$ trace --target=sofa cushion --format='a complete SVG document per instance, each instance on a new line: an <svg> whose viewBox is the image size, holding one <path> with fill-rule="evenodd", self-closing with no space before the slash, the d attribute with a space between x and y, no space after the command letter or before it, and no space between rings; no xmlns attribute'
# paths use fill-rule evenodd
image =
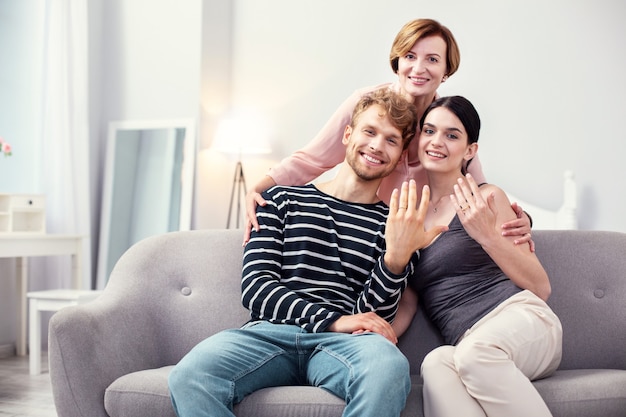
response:
<svg viewBox="0 0 626 417"><path fill-rule="evenodd" d="M107 413L110 417L176 417L171 404L167 382L168 376L173 366L166 366L161 368L138 371L124 375L115 380L105 391L104 400L104 406Z"/></svg>
<svg viewBox="0 0 626 417"><path fill-rule="evenodd" d="M559 370L549 378L538 380L533 383L543 398L555 417L584 416L622 417L626 415L626 371L610 369L584 369L580 370Z"/></svg>
<svg viewBox="0 0 626 417"><path fill-rule="evenodd" d="M136 372L125 375L117 379L106 389L104 403L107 413L112 417L176 417L171 405L167 381L172 365L161 368ZM344 407L344 401L319 388L304 386L296 387L282 387L262 389L248 396L239 404L235 406L235 413L240 417L276 417L300 415L323 417L341 417Z"/></svg>
<svg viewBox="0 0 626 417"><path fill-rule="evenodd" d="M533 382L535 386L545 400L555 417L566 417L576 415L596 415L606 417L622 417L626 408L626 371L605 369L585 369L583 370L559 370L551 377ZM166 380L173 366L167 366L161 368L130 373L119 378L106 389L104 402L107 413L112 417L175 417L170 401ZM293 386L262 389L248 396L239 404L235 406L235 414L240 417L276 417L302 415L321 417L341 417L344 407L344 401L321 389L307 386ZM422 417L421 379L416 375L412 375L412 391L402 416Z"/></svg>
<svg viewBox="0 0 626 417"><path fill-rule="evenodd" d="M167 366L160 368L135 372L123 376L114 381L105 391L104 405L109 417L176 417L171 405L167 381L168 376L173 366ZM245 399L234 407L235 414L239 417L290 417L303 415L315 417L341 417L344 407L344 401L319 388L307 386L288 386L262 389L244 398ZM413 376L413 388L402 416L407 417L417 417L422 416L422 408L421 381L419 377Z"/></svg>

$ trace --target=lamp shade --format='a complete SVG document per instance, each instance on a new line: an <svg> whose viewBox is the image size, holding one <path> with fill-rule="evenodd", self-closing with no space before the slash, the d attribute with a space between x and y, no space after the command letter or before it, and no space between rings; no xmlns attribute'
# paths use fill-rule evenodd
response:
<svg viewBox="0 0 626 417"><path fill-rule="evenodd" d="M240 155L245 154L266 154L272 151L267 139L268 135L268 130L265 123L261 120L257 118L250 118L246 119L242 118L231 117L222 120L217 128L213 144L213 148L218 151L223 153Z"/></svg>

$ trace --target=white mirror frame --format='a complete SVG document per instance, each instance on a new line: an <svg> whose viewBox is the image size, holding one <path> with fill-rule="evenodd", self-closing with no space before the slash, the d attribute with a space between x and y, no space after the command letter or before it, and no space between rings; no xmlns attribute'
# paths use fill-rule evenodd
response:
<svg viewBox="0 0 626 417"><path fill-rule="evenodd" d="M118 133L124 131L139 131L163 129L184 129L183 150L179 215L177 230L190 230L191 222L195 168L195 159L197 143L196 132L196 123L194 119L172 119L170 120L125 121L113 121L109 123L107 141L106 166L105 164L98 255L97 288L102 290L108 280L110 272L110 246L113 206L115 175L115 157L119 143ZM133 242L129 242L128 247L132 246Z"/></svg>

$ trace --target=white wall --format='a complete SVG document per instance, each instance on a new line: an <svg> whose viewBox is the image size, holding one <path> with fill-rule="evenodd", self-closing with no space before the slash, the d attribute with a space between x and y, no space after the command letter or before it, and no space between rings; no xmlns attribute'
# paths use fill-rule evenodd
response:
<svg viewBox="0 0 626 417"><path fill-rule="evenodd" d="M160 0L156 2L149 0L101 0L99 7L102 11L100 18L94 25L101 25L101 32L93 36L100 38L99 68L92 68L92 74L99 73L90 85L94 91L100 90L100 99L96 102L101 111L91 121L99 126L98 138L100 170L96 174L94 205L100 210L106 136L109 121L125 120L198 119L200 104L202 21L202 0Z"/></svg>
<svg viewBox="0 0 626 417"><path fill-rule="evenodd" d="M111 120L197 117L199 101L202 105L202 151L198 158L195 228L224 228L235 160L206 151L219 116L231 108L256 108L273 126L274 153L267 158L245 161L249 186L273 163L311 140L338 104L356 88L395 79L387 63L390 44L401 25L415 17L434 17L451 28L460 44L462 55L461 69L440 89L441 94L464 94L477 105L484 122L480 154L488 179L522 198L554 208L560 204L562 170L574 169L579 187L580 228L626 231L626 221L620 213L626 205L621 162L626 152L626 135L621 127L622 110L626 108L626 51L621 44L626 37L626 27L620 23L626 16L626 4L618 0L564 0L519 2L495 0L432 2L409 0L341 0L184 0L90 0L90 54L92 189L94 225L93 242L97 242L106 124ZM37 165L32 149L39 127L33 124L38 108L39 57L42 0L0 0L0 50L12 65L0 65L0 134L13 144L14 156L0 160L0 192L38 192ZM14 339L13 261L0 260L2 287L0 294L0 344Z"/></svg>
<svg viewBox="0 0 626 417"><path fill-rule="evenodd" d="M90 95L91 191L93 215L92 241L97 244L105 149L106 129L110 120L136 120L197 118L200 98L202 0L160 0L156 2L147 0L89 0ZM13 145L14 156L0 161L0 192L31 193L39 191L38 150L34 149L40 128L38 124L41 94L40 88L43 33L43 12L45 4L44 0L0 0L0 50L5 58L0 70L0 135ZM15 275L13 260L0 259L0 345L14 342L17 329ZM46 289L43 277L32 277L30 289ZM94 247L94 269L97 251Z"/></svg>
<svg viewBox="0 0 626 417"><path fill-rule="evenodd" d="M309 141L345 97L358 87L394 80L388 61L389 49L396 33L406 21L419 17L433 17L450 28L459 42L462 56L460 70L441 87L440 94L464 94L477 106L483 121L480 156L488 180L527 201L554 209L561 205L563 170L573 169L578 185L579 228L626 231L626 218L621 214L626 204L621 163L626 153L626 134L620 126L626 104L626 49L622 46L626 35L626 3L619 0L529 0L524 2L493 0L432 2L411 0L344 0L339 2L328 0L234 0L230 105L234 107L256 108L274 125L272 160L280 159ZM206 207L198 213L198 224L204 227L222 227L225 214ZM221 184L214 184L213 204L224 204L230 189L230 181L221 174ZM255 177L247 174L250 185L262 172ZM210 169L200 175L210 175Z"/></svg>
<svg viewBox="0 0 626 417"><path fill-rule="evenodd" d="M96 6L89 1L93 11L97 9L100 13L92 15L91 27L101 30L91 36L99 42L94 48L95 59L91 72L94 76L90 84L91 90L99 94L98 99L92 102L100 109L92 118L92 124L99 126L91 143L100 151L93 157L100 168L95 174L93 187L96 191L93 204L97 209L95 225L99 226L107 131L109 122L127 120L195 119L199 118L200 93L202 0L160 0L155 2L150 0L101 0ZM99 238L99 230L95 229L93 235Z"/></svg>

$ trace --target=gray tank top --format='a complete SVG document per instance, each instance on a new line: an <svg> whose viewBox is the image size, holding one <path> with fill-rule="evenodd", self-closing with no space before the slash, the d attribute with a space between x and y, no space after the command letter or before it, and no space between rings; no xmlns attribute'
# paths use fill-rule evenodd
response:
<svg viewBox="0 0 626 417"><path fill-rule="evenodd" d="M513 283L474 239L467 234L456 215L449 225L449 230L442 234L433 244L421 250L419 260L415 266L415 272L409 279L409 284L418 294L419 300L431 320L438 328L447 344L456 344L461 336L475 323L503 301L522 290Z"/></svg>

